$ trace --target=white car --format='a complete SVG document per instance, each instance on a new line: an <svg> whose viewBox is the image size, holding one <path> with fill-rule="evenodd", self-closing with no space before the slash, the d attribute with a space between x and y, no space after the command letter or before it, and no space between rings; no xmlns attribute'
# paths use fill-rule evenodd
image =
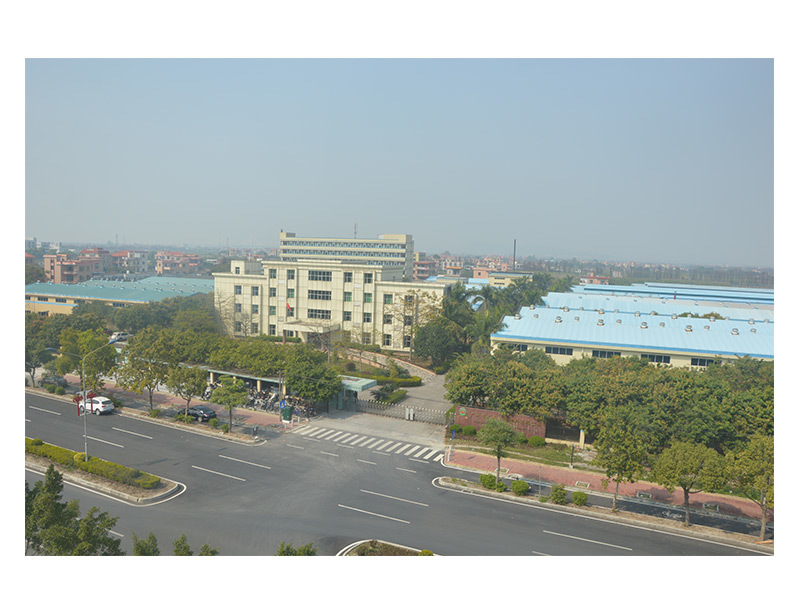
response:
<svg viewBox="0 0 800 600"><path fill-rule="evenodd" d="M127 340L132 337L132 334L125 332L114 332L110 338L110 341L117 342L122 342Z"/></svg>
<svg viewBox="0 0 800 600"><path fill-rule="evenodd" d="M83 414L84 410L88 410L90 413L94 413L96 415L105 414L114 410L114 406L113 401L106 397L96 396L94 398L90 398L85 402L80 402L78 408L80 414Z"/></svg>

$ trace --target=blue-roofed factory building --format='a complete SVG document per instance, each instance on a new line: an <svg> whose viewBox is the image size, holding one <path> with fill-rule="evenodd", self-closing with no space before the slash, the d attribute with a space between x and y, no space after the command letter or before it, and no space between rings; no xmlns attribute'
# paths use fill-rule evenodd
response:
<svg viewBox="0 0 800 600"><path fill-rule="evenodd" d="M56 284L48 282L33 283L25 286L25 312L47 315L71 313L76 305L87 302L101 302L119 308L151 302L156 302L175 297L183 297L214 292L214 279L206 278L150 277L135 281L91 280L76 284Z"/></svg>
<svg viewBox="0 0 800 600"><path fill-rule="evenodd" d="M583 357L605 358L615 356L643 357L651 362L676 366L706 367L711 361L731 360L745 356L774 361L774 292L770 290L665 284L640 284L635 286L575 286L572 293L550 293L543 298L543 306L522 307L518 314L505 317L501 328L491 336L493 346L504 345L520 351L541 349L559 364ZM693 316L678 316L687 313Z"/></svg>

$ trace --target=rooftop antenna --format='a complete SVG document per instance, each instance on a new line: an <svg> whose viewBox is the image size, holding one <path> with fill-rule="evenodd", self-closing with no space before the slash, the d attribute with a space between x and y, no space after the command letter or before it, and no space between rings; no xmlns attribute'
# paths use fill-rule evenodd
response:
<svg viewBox="0 0 800 600"><path fill-rule="evenodd" d="M357 223L354 223L354 239L358 238L357 237L357 230L358 226Z"/></svg>

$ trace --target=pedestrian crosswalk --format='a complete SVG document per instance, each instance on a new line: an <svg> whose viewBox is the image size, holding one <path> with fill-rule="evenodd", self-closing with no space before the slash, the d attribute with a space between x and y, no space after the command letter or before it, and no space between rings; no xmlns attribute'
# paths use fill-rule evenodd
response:
<svg viewBox="0 0 800 600"><path fill-rule="evenodd" d="M398 441L373 436L310 425L306 425L293 430L295 434L319 441L330 441L342 446L347 446L355 448L365 448L377 453L404 456L417 461L440 461L445 454L440 450L417 444Z"/></svg>

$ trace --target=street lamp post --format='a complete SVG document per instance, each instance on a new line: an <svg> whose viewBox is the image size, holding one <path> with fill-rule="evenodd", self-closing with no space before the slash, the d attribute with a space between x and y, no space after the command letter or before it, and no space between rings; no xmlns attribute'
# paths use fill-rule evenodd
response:
<svg viewBox="0 0 800 600"><path fill-rule="evenodd" d="M104 348L109 345L115 342L112 340L82 356L72 353L65 352L52 348L45 348L50 351L54 351L81 358L81 402L83 403L84 431L84 445L85 461L89 461L88 448L87 419L87 413L88 413L86 401L85 368L85 359L92 354Z"/></svg>

